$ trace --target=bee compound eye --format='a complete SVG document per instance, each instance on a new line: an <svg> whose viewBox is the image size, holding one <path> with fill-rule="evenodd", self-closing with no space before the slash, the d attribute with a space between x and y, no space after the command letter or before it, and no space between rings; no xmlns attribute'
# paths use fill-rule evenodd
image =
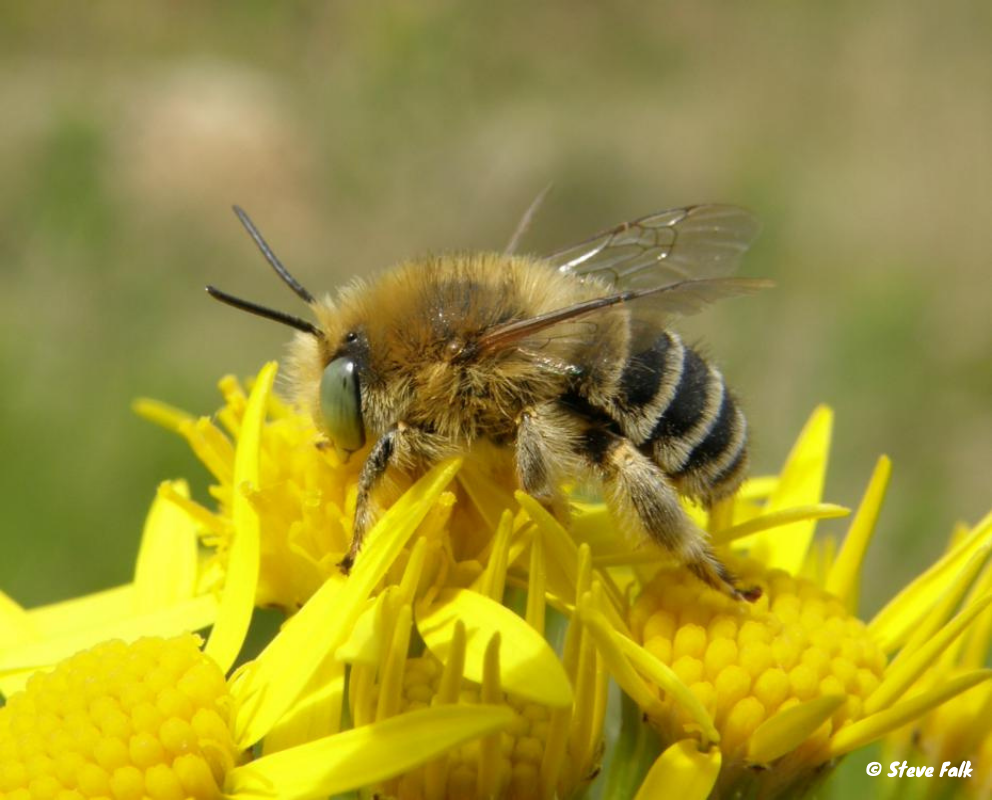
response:
<svg viewBox="0 0 992 800"><path fill-rule="evenodd" d="M340 357L330 362L324 370L321 380L320 391L320 405L326 431L337 448L349 452L357 451L365 444L365 434L361 412L360 385L355 363L350 357Z"/></svg>

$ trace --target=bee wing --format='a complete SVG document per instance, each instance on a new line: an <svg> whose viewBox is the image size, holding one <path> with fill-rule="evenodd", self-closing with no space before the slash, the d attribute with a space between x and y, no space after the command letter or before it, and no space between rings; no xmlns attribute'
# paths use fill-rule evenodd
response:
<svg viewBox="0 0 992 800"><path fill-rule="evenodd" d="M697 205L659 212L616 226L580 243L548 255L544 259L560 272L581 277L592 276L618 289L649 289L693 280L726 277L736 270L744 253L756 237L759 227L756 218L747 210L727 205Z"/></svg>
<svg viewBox="0 0 992 800"><path fill-rule="evenodd" d="M753 292L771 286L771 281L742 278L696 278L643 289L631 289L577 303L527 319L509 321L492 327L479 339L478 346L480 350L496 350L512 346L525 346L529 349L540 349L541 344L557 339L577 337L590 340L595 336L596 317L610 310L629 306L631 320L641 323L651 319L657 327L662 327L665 316L694 314L707 305L721 298Z"/></svg>

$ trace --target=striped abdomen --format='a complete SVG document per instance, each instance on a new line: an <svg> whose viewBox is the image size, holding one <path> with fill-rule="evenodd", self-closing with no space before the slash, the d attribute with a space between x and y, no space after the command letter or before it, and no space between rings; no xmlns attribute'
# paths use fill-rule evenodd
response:
<svg viewBox="0 0 992 800"><path fill-rule="evenodd" d="M634 444L670 476L681 492L707 503L734 492L743 478L747 459L747 428L745 419L719 371L682 342L676 333L662 331L650 348L629 356L617 384L610 415Z"/></svg>

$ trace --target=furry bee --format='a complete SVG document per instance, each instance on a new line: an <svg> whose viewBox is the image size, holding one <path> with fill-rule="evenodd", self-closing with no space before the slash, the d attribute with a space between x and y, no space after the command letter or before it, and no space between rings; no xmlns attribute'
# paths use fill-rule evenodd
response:
<svg viewBox="0 0 992 800"><path fill-rule="evenodd" d="M735 598L755 600L758 590L741 588L679 504L680 493L708 506L738 489L747 465L747 423L719 371L668 328L672 317L695 312L716 299L764 288L766 281L731 277L758 229L750 213L732 206L700 205L663 211L614 227L576 245L539 258L500 253L451 254L413 259L371 281L357 281L332 298L318 300L286 270L241 208L234 211L280 278L310 307L317 324L252 303L207 286L210 295L228 304L297 329L291 352L291 373L296 399L340 452L347 455L374 441L360 474L352 544L340 567L350 570L373 518L372 494L390 467L414 474L483 440L513 454L519 486L551 507L561 503L558 486L565 477L587 476L600 485L614 514L675 556L700 579Z"/></svg>

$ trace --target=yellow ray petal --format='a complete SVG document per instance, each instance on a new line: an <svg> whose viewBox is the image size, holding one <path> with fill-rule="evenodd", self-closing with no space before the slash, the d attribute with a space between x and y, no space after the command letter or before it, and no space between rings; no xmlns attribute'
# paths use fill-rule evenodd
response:
<svg viewBox="0 0 992 800"><path fill-rule="evenodd" d="M753 764L766 765L796 748L819 728L845 701L845 697L838 695L824 695L778 712L763 722L754 732L748 743L748 761Z"/></svg>
<svg viewBox="0 0 992 800"><path fill-rule="evenodd" d="M892 465L888 456L882 456L878 460L861 503L848 531L840 551L830 570L825 583L826 590L843 600L850 611L856 610L858 599L859 577L864 556L871 539L884 498L891 474Z"/></svg>
<svg viewBox="0 0 992 800"><path fill-rule="evenodd" d="M268 399L276 376L277 364L269 361L259 373L250 395L235 455L232 517L235 533L229 552L225 581L218 618L205 647L205 652L215 660L225 673L233 664L242 646L251 619L258 580L260 553L260 526L258 514L245 492L259 489L260 452L262 431Z"/></svg>
<svg viewBox="0 0 992 800"><path fill-rule="evenodd" d="M391 593L389 588L381 593L362 610L347 638L336 650L334 659L351 664L361 664L372 667L379 665L384 637L384 608Z"/></svg>
<svg viewBox="0 0 992 800"><path fill-rule="evenodd" d="M740 540L747 536L796 523L843 517L850 514L850 509L839 505L827 503L819 503L810 505L791 507L760 515L737 525L717 531L711 537L715 545L723 545Z"/></svg>
<svg viewBox="0 0 992 800"><path fill-rule="evenodd" d="M548 583L550 594L562 597L574 597L577 585L578 569L578 547L567 531L537 500L523 492L514 493L518 502L543 535L546 555L546 563L549 568ZM612 625L616 628L627 632L626 623L616 609L624 607L623 595L607 573L601 572L596 575L603 583L604 589L611 601L603 610L608 616ZM554 581L558 569L562 570L566 581L564 585L559 581Z"/></svg>
<svg viewBox="0 0 992 800"><path fill-rule="evenodd" d="M630 639L615 632L611 632L612 637L624 654L637 669L656 685L660 687L678 702L700 728L706 740L713 742L719 740L719 736L707 711L696 695L686 687L671 668L651 653Z"/></svg>
<svg viewBox="0 0 992 800"><path fill-rule="evenodd" d="M240 699L234 725L236 741L245 749L261 739L296 699L322 661L340 646L350 631L372 592L457 472L461 463L459 459L449 459L433 467L386 512L368 535L368 540L348 579L339 573L331 576L258 657L233 683L232 691Z"/></svg>
<svg viewBox="0 0 992 800"><path fill-rule="evenodd" d="M380 722L331 736L270 755L231 770L226 777L224 796L232 800L266 799L307 800L372 785L409 771L465 742L504 728L515 719L512 710L505 706L469 705L442 705L396 716Z"/></svg>
<svg viewBox="0 0 992 800"><path fill-rule="evenodd" d="M513 524L513 515L509 509L504 509L491 544L488 562L485 569L479 579L474 582L473 588L480 593L501 602L504 594L506 579L506 572L509 565L509 553Z"/></svg>
<svg viewBox="0 0 992 800"><path fill-rule="evenodd" d="M904 694L907 690L938 658L943 651L992 601L992 595L986 595L961 612L935 635L904 660L889 667L883 681L867 699L865 703L865 713L870 714L887 707Z"/></svg>
<svg viewBox="0 0 992 800"><path fill-rule="evenodd" d="M975 622L960 642L960 656L950 653L944 655L945 664L950 657L954 659L948 663L957 664L960 668L973 669L980 668L985 663L992 638L992 611L987 610ZM988 565L973 587L966 602L971 602L974 598L992 591L992 565ZM948 650L953 650L954 646Z"/></svg>
<svg viewBox="0 0 992 800"><path fill-rule="evenodd" d="M67 630L62 633L4 649L0 655L0 671L3 693L9 694L22 688L25 681L36 670L46 668L78 652L110 639L120 639L129 642L148 636L168 637L205 628L214 622L217 611L217 603L214 597L205 595L192 598L169 607L138 615L133 614L110 621L90 619L88 625L77 630Z"/></svg>
<svg viewBox="0 0 992 800"><path fill-rule="evenodd" d="M579 616L594 639L605 664L621 688L648 714L659 714L664 709L655 691L658 687L675 699L692 718L703 734L704 742L717 742L720 738L711 718L700 701L669 667L636 643L613 629L604 614L584 599L579 608ZM647 677L651 683L645 681L641 674Z"/></svg>
<svg viewBox="0 0 992 800"><path fill-rule="evenodd" d="M905 642L916 626L950 585L959 579L960 572L967 562L978 550L992 542L992 515L989 515L971 531L967 537L903 589L877 613L868 626L870 632L885 652L890 653Z"/></svg>
<svg viewBox="0 0 992 800"><path fill-rule="evenodd" d="M162 608L194 595L198 570L198 540L196 524L187 513L165 497L162 491L164 487L184 498L189 498L189 488L185 481L168 481L161 487L147 515L135 568L135 611L142 612Z"/></svg>
<svg viewBox="0 0 992 800"><path fill-rule="evenodd" d="M21 643L33 640L38 636L36 627L32 622L28 612L8 595L0 590L0 650Z"/></svg>
<svg viewBox="0 0 992 800"><path fill-rule="evenodd" d="M499 523L503 511L514 507L513 496L506 488L490 478L474 459L469 459L465 464L458 477L458 481L491 530L495 531Z"/></svg>
<svg viewBox="0 0 992 800"><path fill-rule="evenodd" d="M991 552L989 547L983 547L967 562L960 575L958 581L950 586L933 606L929 613L921 620L905 644L887 667L887 672L891 672L904 663L923 646L927 644L944 626L953 613L958 608L965 593L969 588L974 586L975 578L986 563ZM947 661L948 650L958 650L962 638L957 638L944 649L940 660L946 663L954 663ZM982 594L991 593L987 591L971 597L965 607L970 607Z"/></svg>
<svg viewBox="0 0 992 800"><path fill-rule="evenodd" d="M138 398L132 404L132 410L140 416L153 423L173 432L179 432L183 424L188 424L194 422L194 417L186 412L156 400L144 398Z"/></svg>
<svg viewBox="0 0 992 800"><path fill-rule="evenodd" d="M270 754L338 732L340 728L345 682L345 663L334 659L328 659L314 673L309 684L289 711L266 736L263 742L263 754Z"/></svg>
<svg viewBox="0 0 992 800"><path fill-rule="evenodd" d="M992 677L992 670L984 669L963 674L947 681L932 689L902 701L891 707L846 726L832 736L830 741L829 752L830 757L837 757L878 739L890 732L925 714L955 696Z"/></svg>
<svg viewBox="0 0 992 800"><path fill-rule="evenodd" d="M27 610L31 625L40 638L50 638L80 632L87 629L124 620L133 614L134 602L134 584L127 584L80 597Z"/></svg>
<svg viewBox="0 0 992 800"><path fill-rule="evenodd" d="M460 620L465 626L466 636L465 677L481 683L484 671L486 649L493 636L498 634L506 645L500 652L501 682L505 691L553 707L565 707L572 703L571 685L563 666L548 643L524 620L505 607L485 596L470 590L449 589L440 593L430 608L418 608L417 627L428 648L442 663L446 660L456 625Z"/></svg>
<svg viewBox="0 0 992 800"><path fill-rule="evenodd" d="M747 479L741 487L737 494L737 499L748 501L761 500L765 500L775 492L779 484L779 478L776 474L766 476L753 476Z"/></svg>
<svg viewBox="0 0 992 800"><path fill-rule="evenodd" d="M721 767L721 753L717 747L707 752L701 752L695 739L684 739L672 745L659 756L649 771L637 793L635 800L652 800L656 798L669 797L681 800L707 800L715 784Z"/></svg>
<svg viewBox="0 0 992 800"><path fill-rule="evenodd" d="M765 511L769 513L796 506L812 505L820 503L827 466L833 423L833 412L828 406L818 406L806 423L781 472L778 486L769 498ZM815 531L815 520L805 520L758 534L747 541L754 555L772 568L780 568L796 575L802 566Z"/></svg>

